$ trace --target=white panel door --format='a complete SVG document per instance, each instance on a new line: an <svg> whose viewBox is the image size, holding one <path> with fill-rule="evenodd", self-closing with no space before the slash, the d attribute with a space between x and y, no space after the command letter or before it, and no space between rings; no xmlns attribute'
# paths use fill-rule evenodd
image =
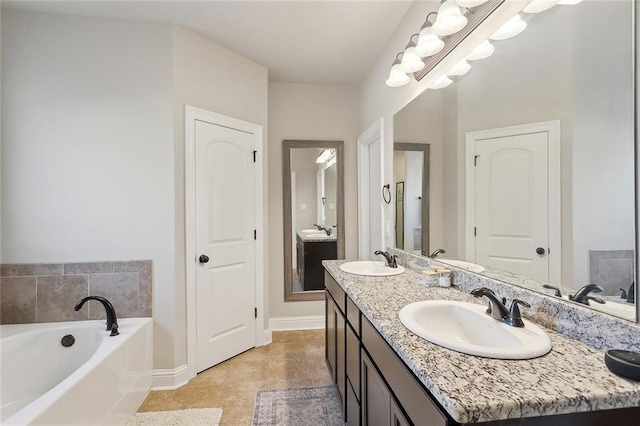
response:
<svg viewBox="0 0 640 426"><path fill-rule="evenodd" d="M542 280L549 281L549 259L547 254L549 245L549 187L548 164L548 132L533 133L476 140L476 239L476 261L481 264Z"/></svg>
<svg viewBox="0 0 640 426"><path fill-rule="evenodd" d="M253 153L254 139L252 134L197 120L195 131L196 157L196 243L198 262L196 277L197 319L197 371L199 372L255 346L255 248L254 231L256 222L254 200L255 189Z"/></svg>

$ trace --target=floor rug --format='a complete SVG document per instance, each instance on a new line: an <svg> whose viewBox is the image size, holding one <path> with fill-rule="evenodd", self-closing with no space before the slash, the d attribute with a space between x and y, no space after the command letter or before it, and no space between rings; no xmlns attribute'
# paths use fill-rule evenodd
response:
<svg viewBox="0 0 640 426"><path fill-rule="evenodd" d="M306 387L259 391L256 396L253 419L253 426L263 426L267 425L274 426L341 426L345 424L342 415L336 389L332 386L324 386L320 387Z"/></svg>
<svg viewBox="0 0 640 426"><path fill-rule="evenodd" d="M137 413L127 422L127 426L180 426L184 425L195 426L213 426L219 424L223 410L220 408L206 408L202 409L190 409L171 411L141 412Z"/></svg>

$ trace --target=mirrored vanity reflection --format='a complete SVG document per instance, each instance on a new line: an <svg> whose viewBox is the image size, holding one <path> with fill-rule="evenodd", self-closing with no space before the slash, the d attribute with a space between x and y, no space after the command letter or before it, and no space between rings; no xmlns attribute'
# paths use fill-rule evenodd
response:
<svg viewBox="0 0 640 426"><path fill-rule="evenodd" d="M495 52L490 58L470 62L472 68L465 76L453 77L454 83L443 89L425 91L394 116L395 159L394 164L396 246L410 252L426 254L445 249L436 259L454 259L469 262L469 270L553 296L561 297L625 319L635 320L635 183L633 0L583 2L571 7L558 6L538 14L522 14L528 25L526 31L509 40L493 41ZM409 195L408 174L410 152L405 149L407 143L429 146L429 177L420 208L429 210L420 223L407 221L416 194ZM603 32L592 30L603 22L616 22ZM416 236L422 235L421 245L416 245Z"/></svg>
<svg viewBox="0 0 640 426"><path fill-rule="evenodd" d="M343 141L319 141L283 140L283 181L285 301L316 300L324 300L324 276L321 260L344 259L344 160L343 156L344 146Z"/></svg>

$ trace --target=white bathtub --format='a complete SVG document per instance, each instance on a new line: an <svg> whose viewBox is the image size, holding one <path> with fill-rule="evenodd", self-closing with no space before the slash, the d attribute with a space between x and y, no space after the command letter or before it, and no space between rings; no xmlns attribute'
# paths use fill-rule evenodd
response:
<svg viewBox="0 0 640 426"><path fill-rule="evenodd" d="M152 366L152 318L119 319L120 335L111 338L103 320L32 324L0 325L0 424L5 425L75 425L124 424L144 400L150 390ZM64 335L73 335L76 341L72 346L64 347L60 342Z"/></svg>

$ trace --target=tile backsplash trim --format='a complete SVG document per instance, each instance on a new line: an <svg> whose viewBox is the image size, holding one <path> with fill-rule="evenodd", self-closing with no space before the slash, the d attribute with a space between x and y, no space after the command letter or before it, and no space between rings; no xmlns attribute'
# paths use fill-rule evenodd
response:
<svg viewBox="0 0 640 426"><path fill-rule="evenodd" d="M94 302L87 303L79 312L74 312L74 305L79 299L88 295L96 295L105 297L112 302L119 318L148 317L152 315L152 291L153 269L151 260L133 260L131 261L119 261L72 263L6 264L0 265L0 324L32 323L100 319L105 318L105 311L101 304Z"/></svg>
<svg viewBox="0 0 640 426"><path fill-rule="evenodd" d="M398 256L398 263L404 266L417 271L427 269L434 265L453 270L453 283L456 288L467 293L478 287L486 287L494 291L501 297L506 297L509 301L517 298L526 301L531 304L530 308L522 309L522 316L528 319L602 351L610 349L622 349L640 352L640 325L586 308L574 303L564 301L552 296L545 295L527 288L519 287L504 281L469 272L462 269L440 263L428 258L415 255L398 249L388 248L390 253ZM537 281L537 288L541 288L543 283ZM533 281L529 279L529 285Z"/></svg>

